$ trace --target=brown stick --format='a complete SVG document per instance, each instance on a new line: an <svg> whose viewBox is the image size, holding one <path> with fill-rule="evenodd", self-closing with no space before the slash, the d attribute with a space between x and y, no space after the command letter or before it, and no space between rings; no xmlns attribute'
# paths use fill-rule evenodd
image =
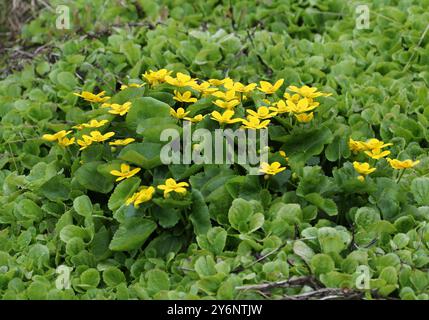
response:
<svg viewBox="0 0 429 320"><path fill-rule="evenodd" d="M283 299L288 300L304 300L313 299L328 300L343 299L341 300L348 299L346 300L362 299L365 293L361 291L352 290L348 289L330 288L323 288L320 289L296 295L290 296L286 295Z"/></svg>
<svg viewBox="0 0 429 320"><path fill-rule="evenodd" d="M312 276L306 276L302 277L297 277L286 280L279 281L275 282L271 282L262 284L249 285L239 286L234 289L241 290L262 290L260 291L268 290L274 288L284 287L297 286L308 284L309 284L317 288L321 287L320 286L317 280Z"/></svg>

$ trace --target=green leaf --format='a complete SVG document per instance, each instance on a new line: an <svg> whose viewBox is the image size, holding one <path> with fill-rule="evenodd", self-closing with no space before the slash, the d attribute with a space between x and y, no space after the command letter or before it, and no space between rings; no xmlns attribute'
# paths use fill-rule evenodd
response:
<svg viewBox="0 0 429 320"><path fill-rule="evenodd" d="M45 283L36 281L31 283L30 284L26 290L26 294L29 300L42 300L46 299L46 297L48 290L48 285Z"/></svg>
<svg viewBox="0 0 429 320"><path fill-rule="evenodd" d="M131 197L138 188L141 182L141 179L137 177L132 177L125 180L118 184L111 195L108 202L108 208L113 211L117 210L120 206L124 204L129 197Z"/></svg>
<svg viewBox="0 0 429 320"><path fill-rule="evenodd" d="M145 249L145 252L154 252L156 257L164 257L171 253L178 253L182 247L185 243L183 237L178 236L174 236L172 233L165 232L158 236L149 243Z"/></svg>
<svg viewBox="0 0 429 320"><path fill-rule="evenodd" d="M73 91L77 85L77 83L76 79L72 73L65 71L57 74L57 81L58 85L66 90L71 91Z"/></svg>
<svg viewBox="0 0 429 320"><path fill-rule="evenodd" d="M129 101L132 102L132 109L136 103L137 105L139 100L145 93L145 89L144 87L136 88L130 87L125 90L120 91L111 98L111 102L114 103L123 104ZM132 110L131 108L129 112L133 111Z"/></svg>
<svg viewBox="0 0 429 320"><path fill-rule="evenodd" d="M326 157L329 161L334 162L341 158L348 158L350 155L350 150L348 144L349 130L350 132L349 126L341 125L335 132L334 138L330 144L326 148L325 153Z"/></svg>
<svg viewBox="0 0 429 320"><path fill-rule="evenodd" d="M397 284L398 280L398 276L395 267L391 266L387 266L389 267L384 268L380 274L380 279L381 279L385 280L387 284L393 284L393 285Z"/></svg>
<svg viewBox="0 0 429 320"><path fill-rule="evenodd" d="M102 274L103 280L107 286L111 287L115 287L122 283L126 281L126 279L124 273L116 267L110 267L103 271L103 276Z"/></svg>
<svg viewBox="0 0 429 320"><path fill-rule="evenodd" d="M140 124L142 120L153 119L147 122L147 127L152 127L153 123L157 123L157 118L164 118L171 119L170 112L170 106L167 104L151 97L141 97L143 98L138 98L132 101L132 105L126 117L126 123L129 128L135 130L137 129L138 124ZM144 126L140 126L139 132L144 132Z"/></svg>
<svg viewBox="0 0 429 320"><path fill-rule="evenodd" d="M411 184L411 191L418 205L429 205L429 178L427 177L418 177L413 180Z"/></svg>
<svg viewBox="0 0 429 320"><path fill-rule="evenodd" d="M327 287L332 288L352 288L353 286L352 279L352 275L338 272L336 271L331 271L331 272L324 274L323 273L320 277L321 282Z"/></svg>
<svg viewBox="0 0 429 320"><path fill-rule="evenodd" d="M91 201L88 196L84 195L77 197L73 202L73 207L78 214L85 217L89 217L91 216L93 211L93 207Z"/></svg>
<svg viewBox="0 0 429 320"><path fill-rule="evenodd" d="M160 207L153 211L152 215L157 219L158 219L159 224L164 228L170 228L176 225L179 221L182 215L181 211L174 208Z"/></svg>
<svg viewBox="0 0 429 320"><path fill-rule="evenodd" d="M32 259L33 261L34 267L41 268L44 266L49 266L49 256L50 258L49 248L45 245L43 245L39 243L32 245L29 249L28 254L28 258Z"/></svg>
<svg viewBox="0 0 429 320"><path fill-rule="evenodd" d="M108 177L104 176L97 170L99 166L104 162L97 161L85 163L75 171L74 175L75 179L84 187L89 190L101 193L106 193L110 192L113 188L114 184L114 176Z"/></svg>
<svg viewBox="0 0 429 320"><path fill-rule="evenodd" d="M219 227L215 227L208 230L207 234L201 234L197 236L197 241L199 246L203 249L210 251L215 255L219 255L223 252L226 242L227 236L227 232L223 228Z"/></svg>
<svg viewBox="0 0 429 320"><path fill-rule="evenodd" d="M306 243L300 240L298 240L294 242L293 247L293 252L304 260L305 262L310 263L311 260L315 253L314 252Z"/></svg>
<svg viewBox="0 0 429 320"><path fill-rule="evenodd" d="M323 253L339 253L346 248L346 244L343 239L339 231L333 228L329 227L323 227L319 229L317 234L320 245Z"/></svg>
<svg viewBox="0 0 429 320"><path fill-rule="evenodd" d="M44 196L53 201L63 201L68 199L70 194L71 190L69 179L65 179L63 175L59 175L54 177L48 181L40 187L40 191Z"/></svg>
<svg viewBox="0 0 429 320"><path fill-rule="evenodd" d="M101 228L97 230L91 243L91 251L97 260L102 260L110 256L111 252L109 249L109 245L111 238L111 234L108 229L104 226L101 227Z"/></svg>
<svg viewBox="0 0 429 320"><path fill-rule="evenodd" d="M212 256L206 255L208 256L202 256L197 259L194 266L195 270L199 276L201 278L202 278L214 275L218 272L217 271L215 267L215 262Z"/></svg>
<svg viewBox="0 0 429 320"><path fill-rule="evenodd" d="M80 284L81 288L83 286L89 288L93 287L93 288L97 287L100 281L100 276L99 272L95 269L94 268L90 268L86 270L80 275Z"/></svg>
<svg viewBox="0 0 429 320"><path fill-rule="evenodd" d="M372 225L374 223L381 220L380 214L377 209L376 209L369 207L362 207L357 210L355 217L355 221L357 225L365 229Z"/></svg>
<svg viewBox="0 0 429 320"><path fill-rule="evenodd" d="M181 133L183 129L177 125L175 119L171 117L155 117L157 118L142 119L138 124L136 132L143 136L144 141L164 144L165 142L160 140L161 138L161 134L164 130L169 129L175 130L176 132ZM154 121L158 125L153 126Z"/></svg>
<svg viewBox="0 0 429 320"><path fill-rule="evenodd" d="M159 206L163 208L171 209L171 208L175 209L180 208L188 208L192 203L193 202L189 199L183 198L183 199L163 198L155 198L151 200Z"/></svg>
<svg viewBox="0 0 429 320"><path fill-rule="evenodd" d="M285 144L280 149L284 150L289 157L290 166L303 166L308 159L315 155L319 155L324 149L324 145L330 143L333 138L331 131L326 127L320 127L322 128L306 129L296 129L291 134L273 138L276 141L282 142Z"/></svg>
<svg viewBox="0 0 429 320"><path fill-rule="evenodd" d="M192 190L192 198L193 200L191 210L190 219L193 225L194 229L196 235L205 234L211 227L210 216L208 208L200 191L196 190Z"/></svg>
<svg viewBox="0 0 429 320"><path fill-rule="evenodd" d="M410 237L407 235L403 233L399 233L395 235L391 241L392 248L395 250L400 249L402 249L406 247L410 241Z"/></svg>
<svg viewBox="0 0 429 320"><path fill-rule="evenodd" d="M286 204L282 204L282 205L276 214L277 217L281 217L282 220L288 224L292 225L301 223L303 218L302 213L301 206L298 204L292 203L288 203Z"/></svg>
<svg viewBox="0 0 429 320"><path fill-rule="evenodd" d="M36 72L40 75L42 76L46 74L50 70L50 66L48 62L44 61L43 61L39 63L38 63L36 67Z"/></svg>
<svg viewBox="0 0 429 320"><path fill-rule="evenodd" d="M71 239L75 238L79 238L83 240L83 241L87 240L86 241L90 239L90 236L87 230L81 227L73 225L66 225L60 232L60 238L63 242L68 243Z"/></svg>
<svg viewBox="0 0 429 320"><path fill-rule="evenodd" d="M161 144L146 142L141 143L135 143L128 145L124 148L123 148L118 156L119 159L129 162L145 169L151 169L156 167L162 164L160 158L160 154L162 146Z"/></svg>
<svg viewBox="0 0 429 320"><path fill-rule="evenodd" d="M161 270L157 269L153 269L146 272L145 276L147 279L147 288L150 293L157 293L160 291L165 290L169 290L170 286L170 282L169 277L167 273Z"/></svg>
<svg viewBox="0 0 429 320"><path fill-rule="evenodd" d="M410 277L410 280L413 285L418 291L422 291L426 289L429 285L429 278L428 273L417 269L418 270L413 270L413 271Z"/></svg>
<svg viewBox="0 0 429 320"><path fill-rule="evenodd" d="M330 216L334 216L338 214L338 211L336 203L331 199L325 198L323 198L320 194L316 193L311 193L304 196L305 199L326 213Z"/></svg>
<svg viewBox="0 0 429 320"><path fill-rule="evenodd" d="M228 218L230 223L233 228L243 233L251 233L262 227L264 221L264 217L263 213L259 212L253 212L259 208L262 212L262 208L258 202L253 200L249 201L240 198L234 200L228 212Z"/></svg>
<svg viewBox="0 0 429 320"><path fill-rule="evenodd" d="M136 249L141 247L147 239L155 230L157 226L156 223L151 220L143 218L137 217L131 217L126 220L125 223L121 224L118 229L114 235L109 247L113 251L127 251Z"/></svg>
<svg viewBox="0 0 429 320"><path fill-rule="evenodd" d="M141 56L141 49L140 45L136 44L131 41L126 41L122 43L121 47L121 51L126 57L130 65L134 65L140 60Z"/></svg>
<svg viewBox="0 0 429 320"><path fill-rule="evenodd" d="M334 262L330 256L326 254L317 254L312 257L310 264L313 271L314 272L318 275L319 275L333 271L335 267L335 263Z"/></svg>
<svg viewBox="0 0 429 320"><path fill-rule="evenodd" d="M15 210L15 214L16 214L24 218L29 219L33 221L39 221L43 219L44 215L42 209L33 201L29 199L23 199L16 205Z"/></svg>
<svg viewBox="0 0 429 320"><path fill-rule="evenodd" d="M267 262L263 265L262 271L266 274L265 275L267 280L275 281L279 278L288 278L289 276L289 266L287 262L279 259L276 260Z"/></svg>

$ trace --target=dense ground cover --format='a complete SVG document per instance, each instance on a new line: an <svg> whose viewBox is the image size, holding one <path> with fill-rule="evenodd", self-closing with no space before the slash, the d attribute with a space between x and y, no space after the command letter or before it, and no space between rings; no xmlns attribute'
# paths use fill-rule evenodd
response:
<svg viewBox="0 0 429 320"><path fill-rule="evenodd" d="M313 297L327 294L347 297L429 299L429 181L428 134L429 37L427 27L429 1L371 1L369 30L356 29L355 2L333 1L100 1L69 1L73 14L71 31L55 29L57 0L41 10L39 16L23 27L19 46L27 48L33 57L16 70L3 58L0 68L5 71L0 82L0 230L0 293L4 299L80 299L179 298L257 299L289 297L316 290ZM188 117L206 116L192 126L213 129L220 127L212 111L224 112L214 96L187 78L183 87L174 82L179 72L201 80L232 78L222 82L211 81L210 88L226 93L235 83L256 84L243 93L233 95L235 118L245 118L247 111L265 105L278 114L269 116L270 163L278 162L286 169L268 178L248 175L240 165L164 165L159 162L160 129L180 126L181 121L169 110L184 107ZM303 109L286 109L298 101L291 96L305 84L331 94L315 98L300 89L300 99L321 104L304 113L315 117L306 122L294 115L304 114ZM180 192L166 198L158 188L169 178L188 183L186 193ZM91 103L74 94L84 91L103 92L112 99ZM120 170L123 163L142 170L118 183L112 170ZM197 102L177 102L174 91L190 91ZM259 81L274 83L281 78L285 82L271 95ZM161 76L158 85L149 70L170 70L172 79ZM416 161L415 166L405 170L389 158ZM104 103L131 104L123 115ZM140 206L132 197L142 184L155 189L143 189ZM257 287L261 284L289 279L283 286ZM124 145L110 145L115 139L136 139ZM84 139L99 130L107 138ZM64 279L70 274L71 288L64 290ZM66 138L48 135L70 130ZM368 170L355 162L366 163L377 170ZM368 288L362 289L361 280L370 279ZM322 287L351 289L323 291Z"/></svg>

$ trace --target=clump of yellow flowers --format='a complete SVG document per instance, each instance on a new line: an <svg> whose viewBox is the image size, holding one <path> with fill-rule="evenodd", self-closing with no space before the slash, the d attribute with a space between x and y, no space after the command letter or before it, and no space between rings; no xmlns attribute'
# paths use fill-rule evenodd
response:
<svg viewBox="0 0 429 320"><path fill-rule="evenodd" d="M385 148L394 145L391 143L385 143L375 138L372 138L365 141L361 141L350 138L348 144L351 151L355 154L363 153L370 158L375 160L379 160L385 158L392 153L388 150L382 150ZM392 168L398 170L410 168L414 167L420 162L419 160L415 161L409 159L402 161L395 159L386 158L387 161ZM371 167L368 162L361 163L355 161L353 165L356 171L360 174L357 178L361 181L364 181L364 177L375 171L376 169Z"/></svg>
<svg viewBox="0 0 429 320"><path fill-rule="evenodd" d="M120 84L120 90L154 90L159 86L171 94L173 102L170 109L170 116L177 121L188 121L194 124L204 121L212 121L221 127L228 126L235 126L242 129L259 130L268 128L277 117L289 116L291 122L310 123L315 117L315 112L320 104L316 99L332 95L321 92L316 88L305 85L301 87L291 86L287 87L286 91L282 90L284 79L278 79L274 82L264 81L248 83L241 83L230 78L201 80L182 72L175 73L166 69L146 71L142 76L143 83ZM117 123L123 121L133 106L132 101L122 101L118 103L103 91L96 93L84 91L73 94L90 103L93 110L97 108L97 117L73 125L70 130L62 130L55 133L43 135L42 140L56 143L63 148L77 146L76 152L83 151L95 144L108 144L113 152L136 141L135 137L125 137L111 129L116 127ZM188 183L168 178L163 184L156 186L142 186L130 197L126 201L126 205L133 205L137 208L140 204L150 201L158 189L162 191L165 198L173 194L183 196L187 194ZM142 169L130 167L128 163L122 163L119 169L110 171L111 175L115 177L117 182L128 179L140 173ZM260 170L268 178L285 170L279 162L262 163ZM209 108L200 109L192 107L202 99L207 99L202 102L209 101ZM284 151L279 151L280 155L285 161L289 160ZM116 140L110 140L115 136ZM194 110L205 110L198 112Z"/></svg>
<svg viewBox="0 0 429 320"><path fill-rule="evenodd" d="M278 99L277 93L284 83L284 79L280 79L273 83L262 81L258 83L243 84L230 78L220 79L199 80L183 73L179 72L172 76L172 72L165 69L155 71L150 70L144 74L144 78L152 88L161 84L173 86L174 99L181 104L176 108L172 106L171 115L178 120L187 120L193 122L200 122L205 115L197 114L192 117L187 116L192 112L186 109L184 103L196 103L201 98L212 97L214 109L211 113L211 119L223 126L242 122L242 129L264 129L268 127L271 118L285 114L288 114L301 123L307 123L314 119L314 110L321 104L314 99L321 97L326 97L332 94L321 92L316 88L305 85L301 87L289 86L288 91L283 94L283 99ZM258 105L245 110L247 114L246 118L234 117L236 110L253 92L260 92L266 96L263 100L266 105Z"/></svg>

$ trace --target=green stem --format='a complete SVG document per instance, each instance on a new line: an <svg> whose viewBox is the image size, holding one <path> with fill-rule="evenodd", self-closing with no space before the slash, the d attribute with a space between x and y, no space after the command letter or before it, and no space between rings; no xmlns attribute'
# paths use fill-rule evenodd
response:
<svg viewBox="0 0 429 320"><path fill-rule="evenodd" d="M396 182L398 184L400 181L406 169L403 169L399 175L399 176Z"/></svg>

